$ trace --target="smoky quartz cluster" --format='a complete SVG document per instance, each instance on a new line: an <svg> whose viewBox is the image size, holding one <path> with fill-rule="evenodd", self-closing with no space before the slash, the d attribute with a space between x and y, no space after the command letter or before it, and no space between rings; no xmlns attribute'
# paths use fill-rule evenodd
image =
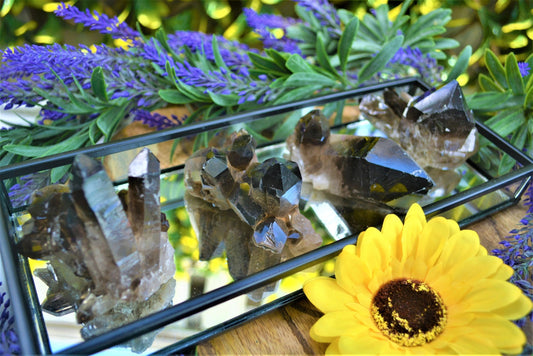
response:
<svg viewBox="0 0 533 356"><path fill-rule="evenodd" d="M35 192L28 210L32 217L23 225L23 236L17 245L19 252L27 257L48 261L46 268L35 269L35 274L48 285L47 297L42 304L44 310L56 315L75 312L77 320L82 325L81 334L86 339L142 317L171 305L175 290L175 275L174 251L167 238L168 223L161 211L159 197L160 172L158 159L147 149L143 149L129 165L129 189L118 194L100 162L85 155L78 155L74 160L70 184L49 186ZM142 352L153 342L155 332L129 341L127 346L136 352Z"/></svg>
<svg viewBox="0 0 533 356"><path fill-rule="evenodd" d="M200 260L207 260L221 255L225 249L230 274L235 279L239 279L297 255L304 253L321 245L322 239L314 230L310 222L299 210L300 195L302 182L299 167L293 162L280 158L271 158L259 163L255 151L255 141L247 131L242 130L232 134L227 145L221 148L205 148L194 153L185 163L186 206L200 244ZM252 299L262 299L263 293L273 287L269 286L266 290L256 291L250 295Z"/></svg>

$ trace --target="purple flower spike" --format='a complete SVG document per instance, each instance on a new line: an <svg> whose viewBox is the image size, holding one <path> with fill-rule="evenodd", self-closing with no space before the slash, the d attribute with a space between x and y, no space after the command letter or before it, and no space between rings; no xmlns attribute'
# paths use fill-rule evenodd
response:
<svg viewBox="0 0 533 356"><path fill-rule="evenodd" d="M533 222L533 213L530 208L521 222L520 227L511 230L509 236L504 240L500 242L503 248L495 249L491 252L496 256L501 258L505 263L513 268L515 273L509 280L516 285L531 299L533 299L533 286L531 282L533 277ZM533 194L533 188L531 183L526 193L526 205L530 205ZM515 322L518 326L523 325L527 317L533 320L533 311L529 315L522 319Z"/></svg>
<svg viewBox="0 0 533 356"><path fill-rule="evenodd" d="M111 34L115 39L117 38L134 40L139 37L139 33L131 28L126 24L119 21L117 17L110 18L104 14L100 14L95 10L92 14L88 9L84 12L73 6L61 3L54 12L56 15L65 19L70 19L77 23L83 24L84 26L97 31L103 34Z"/></svg>
<svg viewBox="0 0 533 356"><path fill-rule="evenodd" d="M518 62L518 65L521 76L524 77L528 76L530 74L530 70L529 63L525 62Z"/></svg>

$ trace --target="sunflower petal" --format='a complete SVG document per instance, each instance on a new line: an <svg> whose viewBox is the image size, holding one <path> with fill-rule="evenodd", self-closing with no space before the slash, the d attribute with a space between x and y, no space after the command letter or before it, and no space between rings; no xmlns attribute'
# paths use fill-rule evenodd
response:
<svg viewBox="0 0 533 356"><path fill-rule="evenodd" d="M397 215L392 214L388 214L385 218L381 230L382 234L387 242L391 247L391 255L399 259L401 258L400 251L401 253L401 236L403 228L403 223Z"/></svg>
<svg viewBox="0 0 533 356"><path fill-rule="evenodd" d="M341 353L338 346L338 338L334 339L327 348L325 352L325 355L340 355Z"/></svg>
<svg viewBox="0 0 533 356"><path fill-rule="evenodd" d="M495 256L476 256L476 257L465 260L452 268L449 272L454 281L460 281L472 286L478 280L490 277L490 276L495 275L503 264L503 261L499 258Z"/></svg>
<svg viewBox="0 0 533 356"><path fill-rule="evenodd" d="M518 287L508 282L504 281L488 279L481 279L472 288L469 293L465 295L461 301L459 308L464 307L464 310L470 312L491 312L517 300L522 293Z"/></svg>
<svg viewBox="0 0 533 356"><path fill-rule="evenodd" d="M461 231L451 236L446 243L440 256L438 262L442 263L445 270L450 269L468 258L476 256L480 248L480 243L478 234L474 231L470 230L461 230Z"/></svg>
<svg viewBox="0 0 533 356"><path fill-rule="evenodd" d="M358 303L351 303L346 305L353 313L355 318L363 325L369 330L371 330L377 333L380 332L376 325L374 321L371 317L370 310L366 307Z"/></svg>
<svg viewBox="0 0 533 356"><path fill-rule="evenodd" d="M347 310L345 305L354 301L353 296L348 293L338 285L335 279L327 277L318 277L305 282L303 288L304 292L310 302L322 312L325 313L342 310Z"/></svg>
<svg viewBox="0 0 533 356"><path fill-rule="evenodd" d="M367 262L370 271L376 271L376 272L384 270L390 262L391 246L386 240L381 232L374 227L370 227L365 232L363 238L359 238L356 248L357 254L362 260Z"/></svg>
<svg viewBox="0 0 533 356"><path fill-rule="evenodd" d="M487 339L475 334L465 334L464 331L450 342L449 341L447 346L456 353L460 355L469 354L498 355L500 355L499 350ZM443 333L442 337L446 337Z"/></svg>
<svg viewBox="0 0 533 356"><path fill-rule="evenodd" d="M517 320L523 317L529 313L533 309L533 304L531 300L526 296L522 294L518 299L514 301L503 307L493 310L492 309L492 313L496 314L510 320Z"/></svg>
<svg viewBox="0 0 533 356"><path fill-rule="evenodd" d="M489 340L498 348L500 352L510 354L516 354L520 353L526 341L525 335L519 327L502 317L488 316L480 316L472 321L469 327L472 333L484 339Z"/></svg>
<svg viewBox="0 0 533 356"><path fill-rule="evenodd" d="M311 336L315 341L322 342L330 342L332 338L338 337L342 335L351 334L355 334L361 332L367 332L367 328L356 319L352 313L345 311L338 311L325 314L319 319L315 323L310 330Z"/></svg>
<svg viewBox="0 0 533 356"><path fill-rule="evenodd" d="M416 253L416 259L424 261L428 267L429 266L433 265L440 254L445 243L451 234L450 227L448 220L442 217L437 217L430 220L423 228Z"/></svg>
<svg viewBox="0 0 533 356"><path fill-rule="evenodd" d="M370 272L366 263L355 254L355 246L351 245L352 246L346 246L337 258L335 272L337 283L350 294L356 295L365 289L370 279Z"/></svg>
<svg viewBox="0 0 533 356"><path fill-rule="evenodd" d="M410 207L406 215L404 225L406 224L408 220L412 219L416 219L421 225L425 225L426 223L425 213L424 212L420 205L416 203L415 203L410 206Z"/></svg>
<svg viewBox="0 0 533 356"><path fill-rule="evenodd" d="M419 240L420 234L423 228L423 226L418 219L415 217L408 220L406 218L404 227L402 231L401 242L401 263L407 260L415 254Z"/></svg>
<svg viewBox="0 0 533 356"><path fill-rule="evenodd" d="M344 335L339 338L339 349L342 354L372 354L389 353L391 349L387 345L390 341L382 339L378 339L371 336L366 333L361 333L357 335Z"/></svg>
<svg viewBox="0 0 533 356"><path fill-rule="evenodd" d="M490 276L490 278L495 279L504 280L508 280L514 273L514 269L506 264L502 264L499 268L494 274Z"/></svg>

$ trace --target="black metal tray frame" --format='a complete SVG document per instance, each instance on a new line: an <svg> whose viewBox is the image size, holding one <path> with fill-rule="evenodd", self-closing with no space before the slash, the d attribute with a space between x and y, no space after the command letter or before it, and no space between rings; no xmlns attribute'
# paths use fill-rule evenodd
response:
<svg viewBox="0 0 533 356"><path fill-rule="evenodd" d="M302 108L340 100L351 99L392 87L411 87L426 90L430 88L418 78L404 78L313 98L231 115L204 122L200 122L120 140L2 167L0 171L0 193L1 201L0 226L0 252L5 271L18 334L23 354L47 354L51 352L48 338L27 260L15 251L15 229L11 215L14 211L8 196L4 180L72 163L75 156L84 153L95 158L148 145L252 121ZM234 282L90 339L60 351L61 354L92 354L122 343L180 320L318 263L333 258L347 245L356 243L358 236L352 235ZM476 122L479 133L490 141L498 148L516 160L521 167L503 176L494 178L472 162L468 163L488 179L486 182L423 207L428 216L438 215L487 194L514 184L515 189L508 200L459 222L462 227L519 202L533 175L533 160L481 123ZM167 354L183 352L200 342L274 309L300 299L303 294L301 290L283 297L162 349L155 353Z"/></svg>

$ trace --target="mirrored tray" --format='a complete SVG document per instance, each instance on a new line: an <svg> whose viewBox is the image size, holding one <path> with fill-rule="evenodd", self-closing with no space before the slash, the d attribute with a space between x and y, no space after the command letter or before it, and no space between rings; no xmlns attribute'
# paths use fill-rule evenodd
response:
<svg viewBox="0 0 533 356"><path fill-rule="evenodd" d="M362 135L384 135L358 116L357 104L362 96L391 88L417 95L430 88L417 78L406 78L248 112L238 113L206 121L146 134L4 167L0 171L2 203L0 230L0 249L23 354L56 353L79 354L105 353L112 347L111 353L130 353L128 349L114 347L134 338L158 330L154 344L143 353L183 353L199 342L302 297L301 287L304 281L318 275L332 275L333 258L348 244L354 244L361 229L349 227L330 204L313 204L306 194L301 195L300 209L323 237L323 245L315 250L288 260L236 281L230 277L224 257L208 261L198 261L197 243L184 207L183 162L193 150L241 128L246 128L258 141L257 153L260 161L272 157L282 157L286 152L284 141L300 117L317 107L333 116L332 132ZM85 341L81 339L73 314L57 317L42 312L40 305L47 287L31 273L41 263L22 257L13 246L21 236L20 225L27 215L26 205L13 203L8 196L9 188L17 178L71 164L77 154L83 153L96 158L101 156L118 192L126 183L127 165L139 149L148 146L162 162L161 185L162 208L171 224L169 238L175 250L177 288L172 306ZM390 205L400 213L415 201L421 205L428 216L441 215L456 219L463 226L518 202L533 173L533 161L478 121L477 126L480 136L494 149L508 154L515 159L518 168L500 177L478 165L476 156L454 171L459 178L456 185L444 195L410 196L394 201ZM246 293L276 285L259 301L248 298ZM172 160L168 159L169 151L175 152Z"/></svg>

